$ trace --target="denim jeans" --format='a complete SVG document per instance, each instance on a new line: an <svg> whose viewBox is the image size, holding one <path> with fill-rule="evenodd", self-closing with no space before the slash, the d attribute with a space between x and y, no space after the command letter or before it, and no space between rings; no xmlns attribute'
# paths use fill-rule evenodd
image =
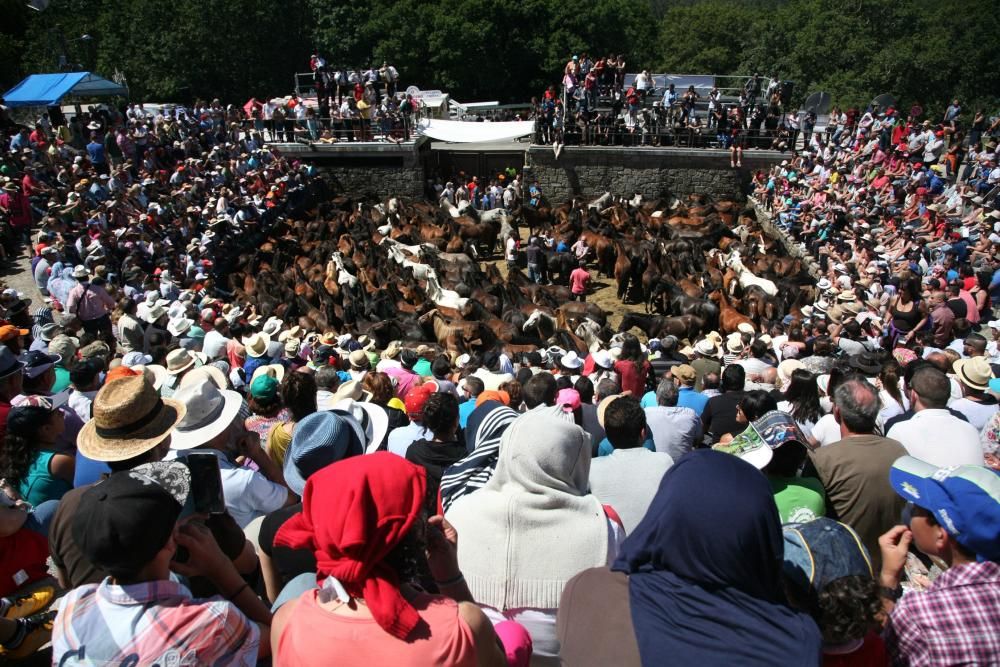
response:
<svg viewBox="0 0 1000 667"><path fill-rule="evenodd" d="M48 535L50 525L59 504L59 500L47 500L35 506L29 514L24 526L29 529L42 535Z"/></svg>
<svg viewBox="0 0 1000 667"><path fill-rule="evenodd" d="M272 613L276 612L284 603L297 598L307 591L318 587L315 573L303 573L290 580L284 587L272 605L271 609Z"/></svg>
<svg viewBox="0 0 1000 667"><path fill-rule="evenodd" d="M538 264L530 264L530 262L527 266L528 272L528 279L537 284L541 282L542 275Z"/></svg>

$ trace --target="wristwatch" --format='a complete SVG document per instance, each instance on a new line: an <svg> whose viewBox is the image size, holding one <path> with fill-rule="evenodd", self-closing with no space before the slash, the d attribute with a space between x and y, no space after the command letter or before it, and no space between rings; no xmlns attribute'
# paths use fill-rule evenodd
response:
<svg viewBox="0 0 1000 667"><path fill-rule="evenodd" d="M879 595L884 598L894 602L898 600L902 596L903 592L901 585L897 585L894 589L886 586L879 586Z"/></svg>

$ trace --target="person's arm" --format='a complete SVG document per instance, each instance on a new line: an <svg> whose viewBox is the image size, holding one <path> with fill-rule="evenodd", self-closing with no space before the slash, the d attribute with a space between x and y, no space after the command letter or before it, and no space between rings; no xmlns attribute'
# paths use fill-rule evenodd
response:
<svg viewBox="0 0 1000 667"><path fill-rule="evenodd" d="M261 445L260 438L244 429L237 443L238 453L242 455L256 463L261 474L271 482L287 487L281 468L270 457ZM289 505L297 501L294 494L289 493L289 501L284 504ZM283 427L279 424L278 428Z"/></svg>
<svg viewBox="0 0 1000 667"><path fill-rule="evenodd" d="M428 520L427 541L427 562L432 577L442 594L460 602L474 603L473 597L459 567L457 557L457 531L442 515L434 515Z"/></svg>
<svg viewBox="0 0 1000 667"><path fill-rule="evenodd" d="M180 526L175 530L174 537L178 545L184 547L188 552L188 558L185 563L172 562L171 568L178 573L187 576L204 576L249 619L258 624L260 631L259 657L267 657L270 653L270 627L272 616L269 609L244 580L228 557L222 552L208 528L200 523L191 521Z"/></svg>
<svg viewBox="0 0 1000 667"><path fill-rule="evenodd" d="M56 454L50 459L49 466L49 471L53 476L66 481L72 484L74 479L75 467L75 457L63 454Z"/></svg>
<svg viewBox="0 0 1000 667"><path fill-rule="evenodd" d="M878 542L882 558L882 563L878 582L883 605L883 610L887 617L895 607L896 596L890 592L898 590L901 580L902 573L906 563L908 551L913 538L912 532L905 525L897 525L879 537Z"/></svg>
<svg viewBox="0 0 1000 667"><path fill-rule="evenodd" d="M490 621L475 603L469 602L459 602L459 616L469 627L472 632L476 651L477 662L480 667L507 667L508 661L500 641Z"/></svg>

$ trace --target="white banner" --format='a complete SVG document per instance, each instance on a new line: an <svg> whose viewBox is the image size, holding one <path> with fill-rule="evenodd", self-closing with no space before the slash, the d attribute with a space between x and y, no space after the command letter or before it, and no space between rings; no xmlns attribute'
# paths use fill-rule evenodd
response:
<svg viewBox="0 0 1000 667"><path fill-rule="evenodd" d="M531 134L534 130L534 121L488 122L469 122L433 119L422 119L418 125L418 131L425 136L444 141L458 143L508 141Z"/></svg>

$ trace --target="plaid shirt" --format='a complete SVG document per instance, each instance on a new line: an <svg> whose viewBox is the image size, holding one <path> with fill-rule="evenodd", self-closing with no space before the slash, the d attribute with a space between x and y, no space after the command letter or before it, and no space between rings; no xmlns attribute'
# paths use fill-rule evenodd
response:
<svg viewBox="0 0 1000 667"><path fill-rule="evenodd" d="M885 639L894 665L1000 665L1000 565L991 561L958 566L943 572L926 592L911 592L902 597L891 614L885 630Z"/></svg>
<svg viewBox="0 0 1000 667"><path fill-rule="evenodd" d="M186 587L172 581L154 581L124 586L113 585L107 578L102 583L80 586L66 595L54 623L52 636L53 664L62 665L250 665L256 665L260 630L231 603L217 598L196 601Z"/></svg>

